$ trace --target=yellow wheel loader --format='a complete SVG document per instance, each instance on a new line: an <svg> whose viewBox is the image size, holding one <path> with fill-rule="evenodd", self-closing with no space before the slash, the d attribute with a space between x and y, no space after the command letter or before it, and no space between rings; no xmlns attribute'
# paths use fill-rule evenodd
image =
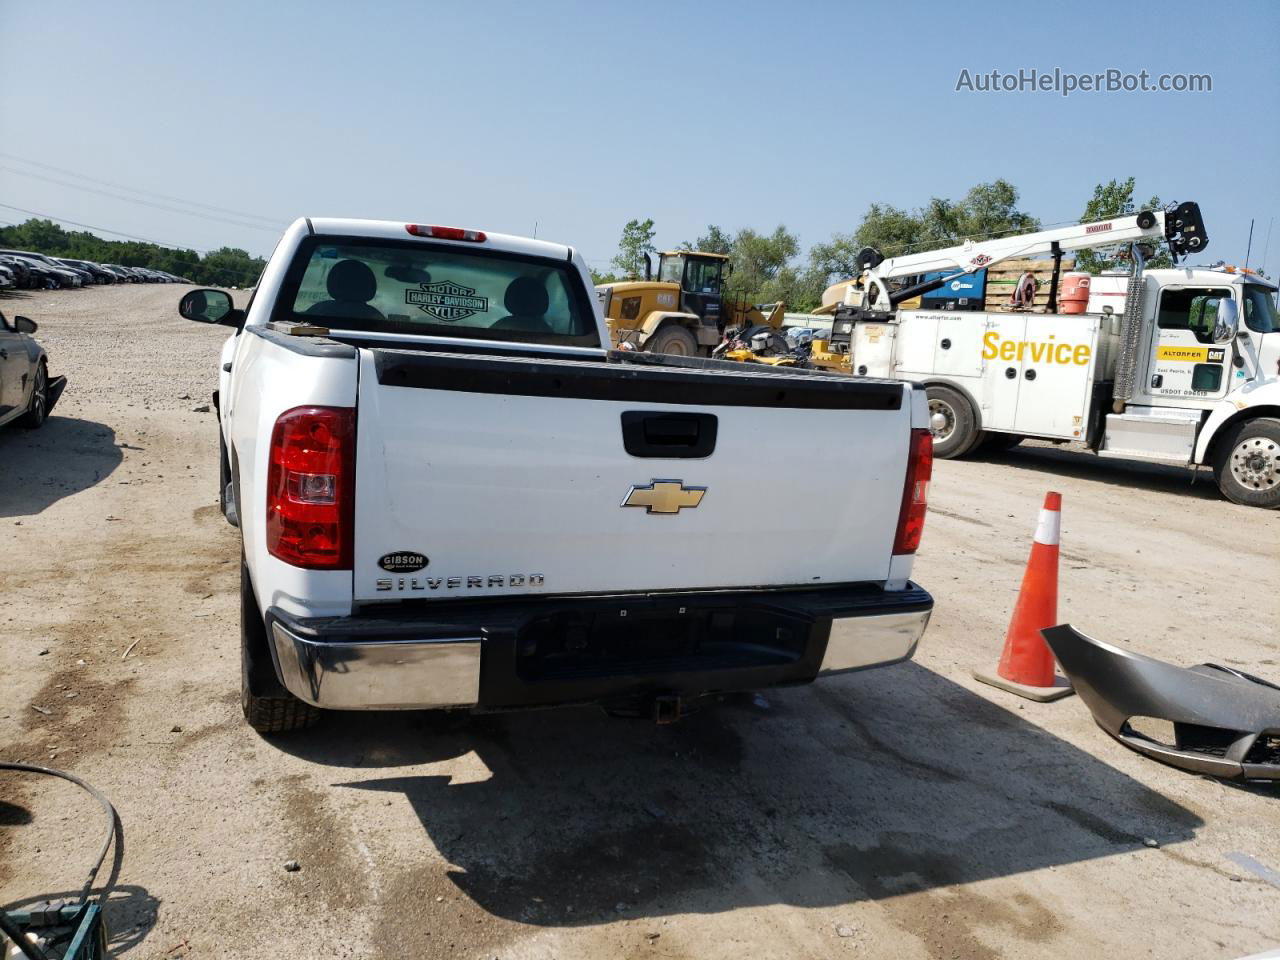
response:
<svg viewBox="0 0 1280 960"><path fill-rule="evenodd" d="M691 251L661 251L656 279L653 274L651 259L645 256L645 279L604 284L596 287L615 347L684 356L710 356L714 348L721 343L726 329L762 326L780 328L785 310L784 303L775 304L767 314L755 305L729 300L724 295L724 285L731 271L726 254Z"/></svg>

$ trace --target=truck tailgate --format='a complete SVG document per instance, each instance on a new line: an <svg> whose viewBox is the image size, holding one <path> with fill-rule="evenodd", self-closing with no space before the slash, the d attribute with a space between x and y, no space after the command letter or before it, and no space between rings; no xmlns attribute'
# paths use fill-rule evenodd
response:
<svg viewBox="0 0 1280 960"><path fill-rule="evenodd" d="M356 464L354 599L362 602L493 595L642 592L886 580L902 495L910 435L909 386L902 383L706 365L630 364L590 360L361 349ZM623 414L639 424L624 442ZM712 430L714 449L699 450Z"/></svg>

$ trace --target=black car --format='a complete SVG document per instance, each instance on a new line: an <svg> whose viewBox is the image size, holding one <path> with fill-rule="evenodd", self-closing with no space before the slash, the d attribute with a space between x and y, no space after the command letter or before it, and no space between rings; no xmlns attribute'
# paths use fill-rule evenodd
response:
<svg viewBox="0 0 1280 960"><path fill-rule="evenodd" d="M101 265L88 261L63 258L54 258L67 266L88 272L92 277L92 282L101 284L106 283L114 283L116 278L114 274Z"/></svg>
<svg viewBox="0 0 1280 960"><path fill-rule="evenodd" d="M45 255L27 251L7 250L0 250L0 255L15 256L44 269L46 275L42 285L54 288L82 286L88 276L87 272L77 270L62 264Z"/></svg>
<svg viewBox="0 0 1280 960"><path fill-rule="evenodd" d="M5 256L6 261L11 260L20 263L27 272L28 278L28 287L32 289L56 289L66 285L71 285L68 279L72 276L69 270L58 271L44 263L24 256Z"/></svg>
<svg viewBox="0 0 1280 960"><path fill-rule="evenodd" d="M0 425L11 423L30 429L41 427L66 385L66 376L49 378L47 358L42 346L31 337L37 330L36 323L25 317L15 317L12 323L0 312Z"/></svg>
<svg viewBox="0 0 1280 960"><path fill-rule="evenodd" d="M117 278L117 282L130 283L137 282L136 278L134 277L129 268L116 264L101 264L104 268L112 272Z"/></svg>
<svg viewBox="0 0 1280 960"><path fill-rule="evenodd" d="M18 257L0 255L0 265L11 271L15 278L15 286L22 289L28 289L38 287L43 285L33 272L30 264Z"/></svg>

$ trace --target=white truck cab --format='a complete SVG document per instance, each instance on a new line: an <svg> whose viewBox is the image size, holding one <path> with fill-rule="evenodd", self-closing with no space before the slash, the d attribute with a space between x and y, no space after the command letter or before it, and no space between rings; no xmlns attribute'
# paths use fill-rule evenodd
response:
<svg viewBox="0 0 1280 960"><path fill-rule="evenodd" d="M300 219L284 234L243 312L220 290L193 290L180 303L183 317L235 327L223 349L218 393L224 513L242 532L242 701L248 722L265 733L305 727L325 709L465 708L483 711L586 701L672 720L688 701L728 691L807 682L822 674L898 662L912 655L933 602L909 577L924 518L931 450L925 395L902 381L847 378L813 371L755 370L717 361L613 352L584 260L571 247L475 230L384 221ZM783 512L764 509L769 493L805 479L813 496Z"/></svg>

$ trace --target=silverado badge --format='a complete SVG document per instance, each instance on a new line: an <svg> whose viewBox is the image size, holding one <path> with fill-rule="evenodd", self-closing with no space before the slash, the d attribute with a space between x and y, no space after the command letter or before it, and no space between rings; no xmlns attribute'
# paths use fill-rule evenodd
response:
<svg viewBox="0 0 1280 960"><path fill-rule="evenodd" d="M627 507L645 507L647 513L676 514L683 508L696 508L700 503L706 491L706 487L691 486L686 487L681 480L663 480L655 479L649 485L633 486L620 506Z"/></svg>

